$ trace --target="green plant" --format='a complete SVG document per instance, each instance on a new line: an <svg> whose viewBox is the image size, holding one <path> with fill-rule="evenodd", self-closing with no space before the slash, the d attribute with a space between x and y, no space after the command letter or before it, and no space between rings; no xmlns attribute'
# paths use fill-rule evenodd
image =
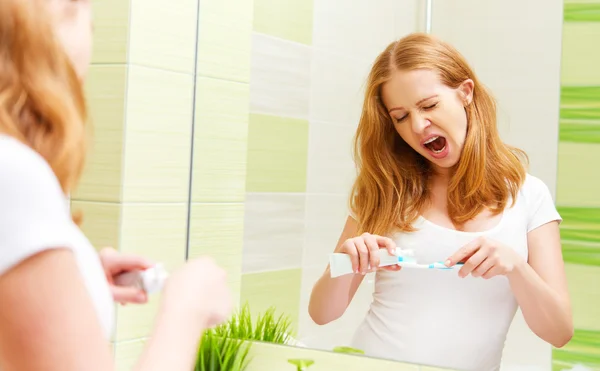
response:
<svg viewBox="0 0 600 371"><path fill-rule="evenodd" d="M249 363L248 354L252 343L241 340L218 336L214 330L207 330L202 337L198 353L195 371L244 371Z"/></svg>
<svg viewBox="0 0 600 371"><path fill-rule="evenodd" d="M254 321L248 304L246 303L226 322L217 327L214 332L220 336L243 340L268 342L278 344L286 344L287 340L293 335L291 318L284 314L277 316L274 307L270 307L263 313L258 315Z"/></svg>
<svg viewBox="0 0 600 371"><path fill-rule="evenodd" d="M364 354L366 353L362 350L346 346L338 346L333 349L333 352L337 353L352 354Z"/></svg>
<svg viewBox="0 0 600 371"><path fill-rule="evenodd" d="M288 363L295 365L297 367L297 371L305 371L306 369L314 364L314 360L308 359L290 359L289 358Z"/></svg>

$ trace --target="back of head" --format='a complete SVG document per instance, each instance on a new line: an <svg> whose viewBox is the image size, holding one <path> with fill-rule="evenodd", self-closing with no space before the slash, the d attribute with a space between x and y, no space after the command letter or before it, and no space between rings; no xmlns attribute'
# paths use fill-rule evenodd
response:
<svg viewBox="0 0 600 371"><path fill-rule="evenodd" d="M404 141L397 132L389 112L382 99L382 86L388 82L396 71L430 70L436 73L441 83L448 87L455 89L469 79L474 82L472 101L464 107L468 126L460 159L452 169L447 198L450 217L457 226L475 217L485 206L496 212L502 210L510 196L515 196L525 176L523 163L524 153L503 143L497 129L495 101L461 54L453 47L432 35L419 33L414 33L390 44L376 59L368 77L362 113L355 139L355 158L359 173L353 188L350 205L359 222L359 229L364 232L383 234L393 230L412 231L412 225L429 201L428 181L432 174L431 164Z"/></svg>
<svg viewBox="0 0 600 371"><path fill-rule="evenodd" d="M74 70L70 60L54 32L53 19L48 9L49 0L0 0L0 133L11 136L21 141L42 155L53 169L65 193L70 192L80 176L84 162L86 147L85 132L86 110L82 84Z"/></svg>

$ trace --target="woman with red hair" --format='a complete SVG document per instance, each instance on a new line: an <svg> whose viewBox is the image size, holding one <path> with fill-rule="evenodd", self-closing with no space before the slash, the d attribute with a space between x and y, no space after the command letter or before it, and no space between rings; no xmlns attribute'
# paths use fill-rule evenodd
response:
<svg viewBox="0 0 600 371"><path fill-rule="evenodd" d="M147 267L149 263L139 257L123 256L112 250L104 250L100 257L69 215L67 195L74 189L83 168L86 150L86 109L82 83L91 60L91 0L0 0L0 351L0 370L90 371L115 369L109 345L114 320L113 299L122 302L146 302L145 294L133 288L113 286L113 276L127 267ZM220 322L228 315L232 304L223 270L207 259L198 259L188 263L172 274L165 286L155 329L135 370L189 370L193 368L199 340L204 329Z"/></svg>
<svg viewBox="0 0 600 371"><path fill-rule="evenodd" d="M354 336L353 345L369 355L462 370L487 371L499 369L505 339L516 310L520 307L531 330L556 348L565 345L572 337L573 325L563 263L558 225L561 220L547 186L539 179L526 173L527 158L523 152L502 142L497 129L495 101L463 58L453 47L430 35L412 34L388 46L377 58L369 75L363 109L355 140L355 156L359 171L351 197L351 212L334 252L350 254L356 274L331 278L328 267L313 289L309 306L310 317L318 324L326 324L342 316L370 267L378 267L379 257L372 253L386 247L392 255L396 246L413 250L418 263L444 262L449 267L465 262L459 270L421 270L391 266L377 271L372 306Z"/></svg>

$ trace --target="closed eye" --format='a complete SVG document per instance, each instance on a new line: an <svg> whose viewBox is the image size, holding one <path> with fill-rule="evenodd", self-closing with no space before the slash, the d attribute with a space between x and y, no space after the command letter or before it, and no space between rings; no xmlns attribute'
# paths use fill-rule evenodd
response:
<svg viewBox="0 0 600 371"><path fill-rule="evenodd" d="M422 108L426 109L424 110L430 110L434 108L439 104L437 102L433 104Z"/></svg>

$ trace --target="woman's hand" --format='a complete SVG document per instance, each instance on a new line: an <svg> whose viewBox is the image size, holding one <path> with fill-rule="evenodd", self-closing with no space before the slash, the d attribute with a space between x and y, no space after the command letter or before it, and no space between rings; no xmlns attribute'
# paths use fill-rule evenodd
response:
<svg viewBox="0 0 600 371"><path fill-rule="evenodd" d="M119 274L136 270L144 270L151 267L154 263L147 259L133 254L123 254L118 252L112 248L108 247L102 249L99 253L100 259L113 296L114 301L124 305L128 303L144 304L148 301L147 294L142 290L135 287L127 287L115 285L114 280Z"/></svg>
<svg viewBox="0 0 600 371"><path fill-rule="evenodd" d="M396 245L392 239L385 237L365 233L360 236L348 239L334 252L347 254L351 256L353 271L356 273L365 274L377 270L379 265L380 260L377 254L380 248L386 248L390 255L395 255ZM385 270L397 271L402 268L397 265L381 267Z"/></svg>
<svg viewBox="0 0 600 371"><path fill-rule="evenodd" d="M482 237L478 238L461 248L446 261L446 266L450 267L460 262L464 262L464 266L459 270L458 275L461 277L465 277L470 274L474 277L480 277L487 279L500 275L508 275L520 264L527 262L514 250L495 241Z"/></svg>

